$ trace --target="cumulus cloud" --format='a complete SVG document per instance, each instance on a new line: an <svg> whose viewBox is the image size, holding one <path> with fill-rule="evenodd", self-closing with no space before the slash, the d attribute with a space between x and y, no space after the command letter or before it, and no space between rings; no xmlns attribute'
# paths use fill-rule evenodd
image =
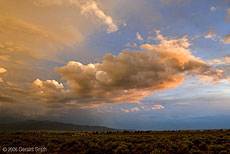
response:
<svg viewBox="0 0 230 154"><path fill-rule="evenodd" d="M36 99L43 101L41 102L46 103L47 106L51 107L55 106L55 107L63 105L59 102L61 102L65 99L67 90L64 90L64 87L62 83L58 83L58 82L54 80L50 80L42 81L40 79L36 79L33 83L32 85L33 89L32 89L34 93L33 92L33 97L38 98Z"/></svg>
<svg viewBox="0 0 230 154"><path fill-rule="evenodd" d="M4 73L8 71L4 68L0 68L0 73Z"/></svg>
<svg viewBox="0 0 230 154"><path fill-rule="evenodd" d="M140 48L146 51L134 51L124 50L117 56L110 54L106 54L102 59L102 63L97 63L84 65L79 62L71 61L65 66L55 69L62 75L63 79L67 81L67 85L72 89L68 93L71 97L71 105L78 105L82 106L92 104L92 105L104 103L111 103L132 102L139 103L142 98L149 95L154 92L158 92L172 88L176 88L179 84L183 83L184 79L188 76L194 76L198 75L203 76L208 76L212 78L212 80L216 82L222 79L220 71L210 66L202 60L191 55L189 48L190 44L188 39L185 37L178 39L167 39L162 36L158 30L156 38L161 42L157 45L153 44L143 44Z"/></svg>
<svg viewBox="0 0 230 154"><path fill-rule="evenodd" d="M160 31L157 31L156 39L159 40L159 44L144 44L140 46L141 51L136 51L124 50L117 56L109 53L105 55L100 63L92 63L85 65L79 62L71 61L66 65L55 69L55 70L62 75L62 79L66 81L65 85L55 80L49 80L43 81L39 79L35 80L32 85L32 89L30 92L21 90L12 90L16 93L24 96L30 100L36 102L40 102L48 107L85 107L96 106L107 103L120 103L124 102L131 103L141 103L142 98L157 92L167 90L171 88L175 88L182 83L187 76L199 76L210 77L213 82L216 82L222 79L222 72L209 65L204 61L192 55L189 48L190 47L190 43L187 37L176 39L170 39L166 38L160 34ZM136 112L139 108L135 108L131 110Z"/></svg>
<svg viewBox="0 0 230 154"><path fill-rule="evenodd" d="M141 35L139 35L141 34L137 32L136 34L136 38L141 41L143 41L143 39Z"/></svg>

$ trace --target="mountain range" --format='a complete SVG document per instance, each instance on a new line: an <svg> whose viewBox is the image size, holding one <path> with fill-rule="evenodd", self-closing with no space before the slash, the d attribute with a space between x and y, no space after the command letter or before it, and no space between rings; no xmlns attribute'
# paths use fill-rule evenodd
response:
<svg viewBox="0 0 230 154"><path fill-rule="evenodd" d="M120 131L117 129L109 128L102 126L95 126L83 125L79 125L68 123L57 122L51 121L45 121L31 120L27 120L25 121L16 122L8 123L1 123L0 126L0 131L43 131L41 130L50 131Z"/></svg>

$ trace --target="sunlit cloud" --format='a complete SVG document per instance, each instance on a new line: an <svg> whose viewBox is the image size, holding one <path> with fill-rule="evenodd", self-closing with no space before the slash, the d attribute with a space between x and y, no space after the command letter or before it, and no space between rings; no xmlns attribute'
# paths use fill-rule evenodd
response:
<svg viewBox="0 0 230 154"><path fill-rule="evenodd" d="M7 81L7 83L6 81L7 85L11 86L15 86L13 87L17 86L17 84L12 82Z"/></svg>
<svg viewBox="0 0 230 154"><path fill-rule="evenodd" d="M225 44L230 44L230 35L228 34L224 36L221 40L222 43Z"/></svg>
<svg viewBox="0 0 230 154"><path fill-rule="evenodd" d="M167 39L162 36L158 30L156 39L160 40L160 44L155 45L151 44L147 44L141 45L141 48L148 51L131 51L127 50L123 51L117 56L110 54L105 55L102 59L102 63L91 63L87 65L84 65L79 62L71 61L65 66L55 69L62 75L63 79L67 81L67 85L72 88L68 93L71 97L71 105L78 105L82 106L91 104L112 103L131 102L140 103L139 101L144 97L149 95L154 92L158 92L172 88L176 88L179 84L183 83L184 79L188 76L193 75L191 76L199 75L210 76L214 82L222 80L221 71L217 70L200 59L193 56L188 48L191 45L186 37L179 39Z"/></svg>
<svg viewBox="0 0 230 154"><path fill-rule="evenodd" d="M229 64L230 62L230 57L226 56L227 57L221 57L223 58L209 60L207 61L210 65L221 64Z"/></svg>
<svg viewBox="0 0 230 154"><path fill-rule="evenodd" d="M24 97L39 102L45 106L54 108L67 107L77 107L82 108L86 107L102 105L106 103L121 103L125 102L130 103L136 103L141 104L141 99L154 93L178 87L189 76L200 76L204 78L210 77L212 82L216 82L222 80L222 71L215 68L199 58L197 58L191 54L189 47L190 47L190 42L186 36L178 39L170 39L166 38L157 31L155 39L159 40L159 44L142 44L140 47L142 51L135 51L125 50L121 52L116 56L109 53L104 56L101 63L92 63L85 65L76 61L69 61L65 66L54 69L55 71L61 74L62 78L67 83L60 83L55 80L49 80L43 81L38 79L33 82L31 92ZM29 91L21 89L19 93L25 95ZM13 84L8 84L9 86L13 86ZM137 111L136 108L132 109Z"/></svg>
<svg viewBox="0 0 230 154"><path fill-rule="evenodd" d="M142 1L134 0L131 5L130 1L96 0L19 0L0 0L0 110L1 116L10 115L14 117L21 116L31 118L47 114L45 118L53 116L47 111L64 111L53 113L57 115L64 113L74 119L69 110L75 110L89 111L93 113L92 120L96 115L97 109L106 110L101 116L109 113L128 116L140 114L149 118L159 114L160 116L177 112L181 106L172 103L186 103L188 108L197 102L197 107L203 106L200 101L193 101L194 92L200 92L199 96L207 95L210 99L216 97L217 93L208 91L220 91L222 97L221 102L227 102L228 88L230 81L230 61L229 52L230 37L228 33L228 24L220 21L230 22L230 9L226 10L230 4L225 1L212 3L187 0L172 0ZM178 101L177 92L185 99ZM158 101L159 97L165 97L164 101ZM84 115L90 116L87 112L83 114ZM152 103L145 102L150 99ZM187 100L187 96L192 98ZM130 114L120 114L124 112ZM203 7L194 7L199 5Z"/></svg>
<svg viewBox="0 0 230 154"><path fill-rule="evenodd" d="M118 26L114 23L112 17L111 17L107 15L100 9L98 7L95 1L88 0L90 1L86 1L81 7L82 9L81 13L83 14L87 13L91 13L91 12L99 19L105 24L108 26L107 32L109 33L114 32L118 30Z"/></svg>
<svg viewBox="0 0 230 154"><path fill-rule="evenodd" d="M211 27L204 37L204 38L209 39L216 40L216 38L219 32L213 27Z"/></svg>
<svg viewBox="0 0 230 154"><path fill-rule="evenodd" d="M4 73L8 71L4 68L0 68L0 73Z"/></svg>
<svg viewBox="0 0 230 154"><path fill-rule="evenodd" d="M126 113L128 113L130 111L126 109L120 108L121 110L122 111Z"/></svg>
<svg viewBox="0 0 230 154"><path fill-rule="evenodd" d="M136 43L132 44L128 43L124 45L127 47L136 48L137 46L137 44Z"/></svg>
<svg viewBox="0 0 230 154"><path fill-rule="evenodd" d="M131 113L132 112L141 110L139 108L135 107L130 109Z"/></svg>
<svg viewBox="0 0 230 154"><path fill-rule="evenodd" d="M164 108L164 106L160 105L154 105L154 106L150 108L153 110L165 109Z"/></svg>
<svg viewBox="0 0 230 154"><path fill-rule="evenodd" d="M137 32L136 35L137 40L143 41L143 39L141 35L139 35L141 34Z"/></svg>

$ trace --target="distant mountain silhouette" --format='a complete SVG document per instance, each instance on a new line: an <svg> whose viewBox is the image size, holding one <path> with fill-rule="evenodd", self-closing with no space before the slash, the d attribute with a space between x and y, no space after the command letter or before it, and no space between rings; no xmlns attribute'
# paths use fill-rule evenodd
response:
<svg viewBox="0 0 230 154"><path fill-rule="evenodd" d="M120 131L117 129L109 128L101 126L95 126L81 125L77 125L69 123L65 123L49 121L42 121L32 120L27 120L27 121L8 123L6 123L0 124L0 131L17 131L21 130L28 131L48 130L57 131Z"/></svg>

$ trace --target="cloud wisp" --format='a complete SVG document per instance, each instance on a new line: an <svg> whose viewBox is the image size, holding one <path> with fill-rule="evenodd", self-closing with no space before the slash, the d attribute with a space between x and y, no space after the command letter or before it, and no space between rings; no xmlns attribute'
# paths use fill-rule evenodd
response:
<svg viewBox="0 0 230 154"><path fill-rule="evenodd" d="M72 5L76 6L76 7L81 9L81 14L85 15L89 14L93 15L98 19L99 19L101 23L106 25L108 26L107 31L109 33L110 33L114 32L118 30L118 27L114 22L111 16L107 15L103 10L99 8L97 3L95 1L91 0L85 0L87 1L81 0L35 0L33 3L37 6L43 7L46 6L50 6L54 5L57 6Z"/></svg>
<svg viewBox="0 0 230 154"><path fill-rule="evenodd" d="M107 32L109 33L114 32L118 30L118 26L114 23L112 17L107 15L100 9L95 1L86 1L86 3L81 6L82 10L81 13L84 14L88 13L92 13L105 24L108 26Z"/></svg>

